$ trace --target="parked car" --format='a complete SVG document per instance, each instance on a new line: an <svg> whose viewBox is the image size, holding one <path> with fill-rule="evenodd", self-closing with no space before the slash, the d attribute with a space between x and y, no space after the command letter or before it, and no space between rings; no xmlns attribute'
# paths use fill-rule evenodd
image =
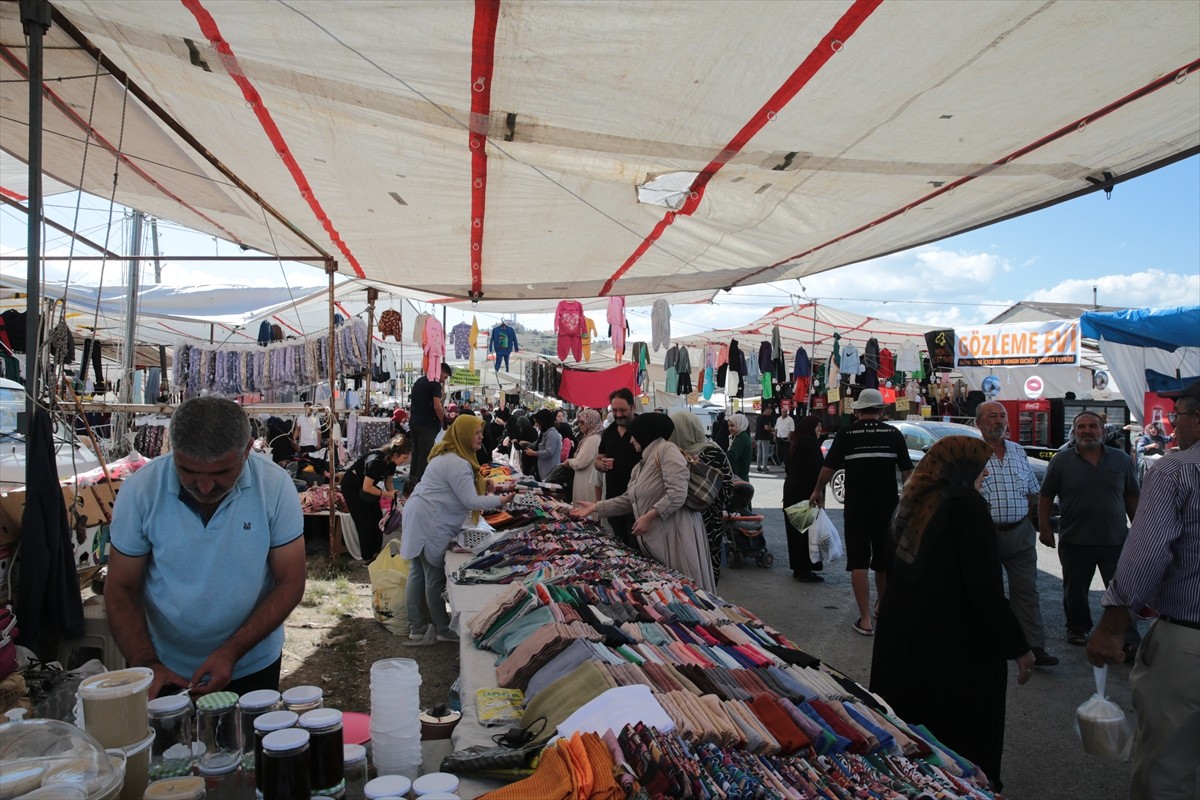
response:
<svg viewBox="0 0 1200 800"><path fill-rule="evenodd" d="M0 378L0 491L7 491L23 487L25 479L26 445L25 436L17 432L18 414L23 412L25 407L24 387L20 383L7 379ZM56 466L60 477L69 477L79 472L87 471L99 466L99 462L94 453L83 445L62 419L56 417L54 424L54 441Z"/></svg>
<svg viewBox="0 0 1200 800"><path fill-rule="evenodd" d="M887 424L899 429L904 436L907 445L910 458L915 466L938 439L952 435L964 435L982 439L980 431L972 426L938 421L895 421L887 420ZM845 486L845 470L839 469L834 474L830 482L830 487L836 500L840 503L844 503ZM1043 482L1048 464L1042 460L1027 456L1030 465L1038 482ZM826 455L832 442L831 438L822 443L822 452ZM897 481L900 486L899 472L897 469Z"/></svg>

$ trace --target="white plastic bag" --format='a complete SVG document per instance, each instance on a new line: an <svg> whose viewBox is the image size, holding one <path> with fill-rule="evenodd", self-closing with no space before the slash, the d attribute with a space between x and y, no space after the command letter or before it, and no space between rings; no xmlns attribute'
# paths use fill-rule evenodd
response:
<svg viewBox="0 0 1200 800"><path fill-rule="evenodd" d="M1086 753L1104 758L1127 761L1130 754L1133 737L1132 727L1120 707L1105 697L1107 667L1094 667L1096 693L1078 707L1076 714L1075 729L1080 738Z"/></svg>
<svg viewBox="0 0 1200 800"><path fill-rule="evenodd" d="M819 512L816 519L808 530L809 538L810 560L815 563L837 561L844 557L844 549L839 532L823 508Z"/></svg>

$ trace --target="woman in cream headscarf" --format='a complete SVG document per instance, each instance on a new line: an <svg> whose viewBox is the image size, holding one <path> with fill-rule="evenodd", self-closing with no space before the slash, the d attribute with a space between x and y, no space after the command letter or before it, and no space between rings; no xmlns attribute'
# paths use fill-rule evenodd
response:
<svg viewBox="0 0 1200 800"><path fill-rule="evenodd" d="M577 502L575 514L584 516L594 513L601 517L633 513L636 518L631 532L638 540L643 551L652 558L692 579L701 588L713 593L715 585L703 521L700 513L684 507L690 471L682 452L668 440L674 430L674 424L666 414L651 413L635 416L628 429L634 447L642 456L625 494L598 502Z"/></svg>
<svg viewBox="0 0 1200 800"><path fill-rule="evenodd" d="M675 426L671 439L689 459L694 459L721 471L722 485L717 499L701 512L709 544L710 558L712 562L714 581L719 583L721 562L724 548L725 521L723 515L733 495L733 472L725 452L718 446L707 439L700 419L691 411L681 410L669 414Z"/></svg>
<svg viewBox="0 0 1200 800"><path fill-rule="evenodd" d="M572 499L585 501L600 500L602 484L595 468L595 462L598 451L602 426L599 413L592 409L582 409L577 416L578 432L578 443L572 456L564 462L575 471L572 489Z"/></svg>
<svg viewBox="0 0 1200 800"><path fill-rule="evenodd" d="M996 790L1000 790L1000 768L1003 743L1008 659L1017 659L1019 685L1028 681L1035 660L1004 594L997 535L986 501L978 491L992 447L981 439L950 435L938 440L920 462L905 486L893 523L898 546L876 626L870 685L903 719L921 718L944 744L981 767ZM952 659L932 656L953 653Z"/></svg>
<svg viewBox="0 0 1200 800"><path fill-rule="evenodd" d="M454 420L439 443L431 449L426 470L404 508L400 556L410 560L406 600L412 640L426 640L430 621L435 627L439 641L457 641L457 636L450 628L442 596L445 585L444 553L460 529L467 514L473 512L476 519L479 511L498 508L512 500L513 494L497 496L488 493L492 488L481 475L476 453L483 442L482 418L471 415L460 415Z"/></svg>
<svg viewBox="0 0 1200 800"><path fill-rule="evenodd" d="M749 431L749 420L744 414L736 413L729 418L729 426L731 439L728 454L729 461L735 476L744 481L749 481L750 464L753 456L753 447Z"/></svg>

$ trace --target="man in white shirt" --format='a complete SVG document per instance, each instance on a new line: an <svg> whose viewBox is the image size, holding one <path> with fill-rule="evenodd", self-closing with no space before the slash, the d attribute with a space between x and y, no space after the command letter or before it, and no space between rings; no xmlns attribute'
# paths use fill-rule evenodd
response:
<svg viewBox="0 0 1200 800"><path fill-rule="evenodd" d="M312 402L305 402L304 407L305 413L297 418L293 428L293 437L299 451L303 453L312 452L320 448L320 418L314 414Z"/></svg>
<svg viewBox="0 0 1200 800"><path fill-rule="evenodd" d="M1010 603L1035 658L1035 665L1041 667L1057 666L1059 659L1045 651L1045 635L1037 586L1036 528L1031 518L1040 492L1040 485L1033 473L1024 449L1007 438L1008 422L1006 409L1000 402L990 401L979 405L976 411L976 425L985 440L994 450L987 463L987 475L980 487L980 492L989 502L993 521L996 527L1001 559L1007 578Z"/></svg>
<svg viewBox="0 0 1200 800"><path fill-rule="evenodd" d="M790 446L790 439L795 427L795 421L791 411L785 411L781 410L781 415L775 425L776 445L776 458L781 464L785 463Z"/></svg>

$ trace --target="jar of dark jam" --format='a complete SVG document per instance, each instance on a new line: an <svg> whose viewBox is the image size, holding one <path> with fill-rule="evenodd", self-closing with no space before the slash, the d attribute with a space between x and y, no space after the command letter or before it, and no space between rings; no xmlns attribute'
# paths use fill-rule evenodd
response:
<svg viewBox="0 0 1200 800"><path fill-rule="evenodd" d="M253 762L255 793L258 798L263 797L261 777L262 775L263 739L270 733L295 727L298 721L298 715L290 711L282 710L262 714L255 719L253 725L254 747Z"/></svg>
<svg viewBox="0 0 1200 800"><path fill-rule="evenodd" d="M311 797L310 766L310 736L308 731L300 728L290 728L269 733L262 740L263 753L261 770L258 777L264 800L301 800Z"/></svg>
<svg viewBox="0 0 1200 800"><path fill-rule="evenodd" d="M310 768L311 784L315 793L332 797L341 797L345 791L344 778L343 726L341 710L321 708L301 714L298 725L310 733Z"/></svg>

